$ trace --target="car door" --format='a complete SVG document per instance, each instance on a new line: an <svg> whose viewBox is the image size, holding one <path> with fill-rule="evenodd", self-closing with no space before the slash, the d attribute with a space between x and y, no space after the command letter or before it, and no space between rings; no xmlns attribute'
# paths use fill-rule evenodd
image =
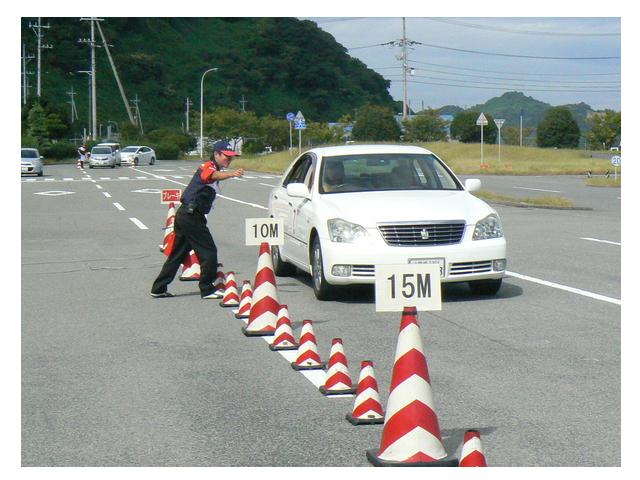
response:
<svg viewBox="0 0 640 480"><path fill-rule="evenodd" d="M307 267L309 264L309 247L308 242L310 235L310 231L313 226L313 215L314 217L312 197L313 197L312 188L316 162L312 155L311 163L306 170L304 180L299 183L304 183L311 194L311 198L295 198L293 203L296 205L292 220L294 236L296 240L294 244L296 258L299 258L301 263L304 263Z"/></svg>
<svg viewBox="0 0 640 480"><path fill-rule="evenodd" d="M141 149L142 154L144 158L144 163L146 164L150 164L151 158L151 151L149 147L143 146Z"/></svg>

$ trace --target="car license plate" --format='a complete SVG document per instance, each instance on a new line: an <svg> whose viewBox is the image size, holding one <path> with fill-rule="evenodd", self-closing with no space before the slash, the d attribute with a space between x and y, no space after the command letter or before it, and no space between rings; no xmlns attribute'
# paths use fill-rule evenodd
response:
<svg viewBox="0 0 640 480"><path fill-rule="evenodd" d="M441 278L444 278L445 274L445 258L410 258L408 261L409 264L435 264L439 265Z"/></svg>

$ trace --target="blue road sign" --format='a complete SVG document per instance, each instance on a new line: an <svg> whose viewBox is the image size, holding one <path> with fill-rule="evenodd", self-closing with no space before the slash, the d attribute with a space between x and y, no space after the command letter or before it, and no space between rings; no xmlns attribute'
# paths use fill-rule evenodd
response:
<svg viewBox="0 0 640 480"><path fill-rule="evenodd" d="M295 114L291 112L290 112L286 114L286 120L290 122L292 122L294 119L295 118Z"/></svg>

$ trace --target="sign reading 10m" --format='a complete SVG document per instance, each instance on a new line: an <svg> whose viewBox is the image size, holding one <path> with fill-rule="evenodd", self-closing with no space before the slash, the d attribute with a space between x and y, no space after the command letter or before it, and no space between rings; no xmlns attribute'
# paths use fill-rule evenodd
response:
<svg viewBox="0 0 640 480"><path fill-rule="evenodd" d="M245 237L247 246L258 245L262 243L267 243L270 245L283 245L284 241L284 228L282 219L270 218L254 218L252 219L245 219Z"/></svg>
<svg viewBox="0 0 640 480"><path fill-rule="evenodd" d="M404 265L375 265L375 285L376 311L383 312L402 311L404 307L415 306L417 310L428 311L441 310L441 295L440 266L436 264L408 264Z"/></svg>

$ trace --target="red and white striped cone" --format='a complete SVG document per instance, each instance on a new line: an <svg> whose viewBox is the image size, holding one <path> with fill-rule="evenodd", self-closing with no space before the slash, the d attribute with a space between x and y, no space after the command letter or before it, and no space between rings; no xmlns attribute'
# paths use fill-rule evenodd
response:
<svg viewBox="0 0 640 480"><path fill-rule="evenodd" d="M299 347L293 336L292 326L291 325L287 305L281 305L278 315L276 330L274 334L274 341L268 346L272 351L291 350L295 350Z"/></svg>
<svg viewBox="0 0 640 480"><path fill-rule="evenodd" d="M240 319L249 318L252 301L252 289L251 284L249 280L243 280L243 286L241 292L240 298L240 302L238 310L235 314L235 318Z"/></svg>
<svg viewBox="0 0 640 480"><path fill-rule="evenodd" d="M217 270L216 277L214 281L213 285L217 291L218 290L223 291L225 288L225 275L223 269L223 264L218 262L217 266Z"/></svg>
<svg viewBox="0 0 640 480"><path fill-rule="evenodd" d="M239 297L235 278L235 274L233 271L229 271L226 276L225 290L223 299L220 303L220 306L225 307L235 307L239 306Z"/></svg>
<svg viewBox="0 0 640 480"><path fill-rule="evenodd" d="M317 344L313 329L311 320L303 320L303 324L297 352L297 359L290 364L294 370L315 370L324 369L325 365L320 359L317 349Z"/></svg>
<svg viewBox="0 0 640 480"><path fill-rule="evenodd" d="M354 394L356 390L353 386L351 378L348 369L348 363L344 351L342 339L338 338L333 338L327 370L325 385L318 388L323 395Z"/></svg>
<svg viewBox="0 0 640 480"><path fill-rule="evenodd" d="M183 270L178 280L185 281L200 281L200 264L196 254L194 250L191 250L188 256L183 263Z"/></svg>
<svg viewBox="0 0 640 480"><path fill-rule="evenodd" d="M346 419L354 425L371 424L380 424L384 422L384 415L378 392L378 387L373 368L373 361L361 361L361 367L354 405L353 412L346 415Z"/></svg>
<svg viewBox="0 0 640 480"><path fill-rule="evenodd" d="M405 307L402 315L400 328L381 443L379 450L367 450L366 455L369 461L376 466L458 466L458 460L454 457L448 457L443 445L437 417L435 412L427 363L423 350L416 307Z"/></svg>
<svg viewBox="0 0 640 480"><path fill-rule="evenodd" d="M476 430L467 430L464 435L464 439L460 457L459 467L487 467L486 459L484 453L480 437L480 433Z"/></svg>
<svg viewBox="0 0 640 480"><path fill-rule="evenodd" d="M263 242L260 246L257 271L255 278L253 294L253 299L247 326L242 328L242 332L247 336L269 336L274 335L277 322L277 317L280 306L277 297L275 277L269 245Z"/></svg>
<svg viewBox="0 0 640 480"><path fill-rule="evenodd" d="M176 211L175 209L175 205L173 202L169 204L169 208L165 225L164 229L164 236L162 245L159 245L159 249L168 257L171 253L175 239L174 224Z"/></svg>

